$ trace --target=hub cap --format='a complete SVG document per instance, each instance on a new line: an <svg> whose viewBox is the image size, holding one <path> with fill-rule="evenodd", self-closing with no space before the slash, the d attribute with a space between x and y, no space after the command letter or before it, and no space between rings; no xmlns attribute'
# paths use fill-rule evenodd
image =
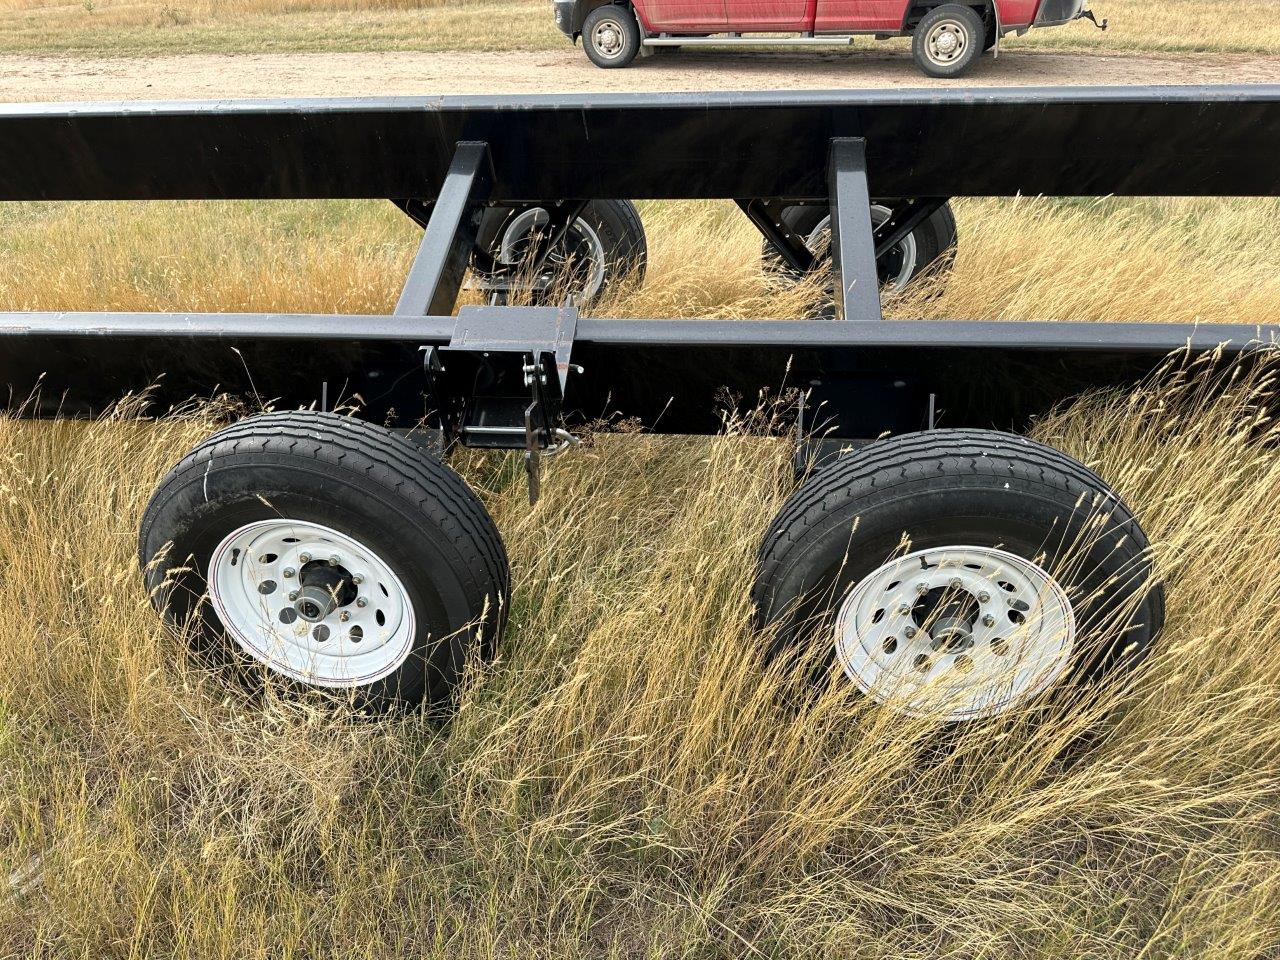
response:
<svg viewBox="0 0 1280 960"><path fill-rule="evenodd" d="M968 45L968 32L962 23L947 19L938 22L930 30L926 38L925 51L930 60L939 65L949 65L962 57Z"/></svg>
<svg viewBox="0 0 1280 960"><path fill-rule="evenodd" d="M1034 563L1000 549L970 546L954 546L915 552L885 564L860 581L845 598L837 616L835 644L837 658L845 673L863 692L881 702L892 701L903 713L952 721L994 716L1046 689L1067 667L1075 636L1074 614L1065 593L1049 574Z"/></svg>
<svg viewBox="0 0 1280 960"><path fill-rule="evenodd" d="M592 33L592 42L598 52L607 59L613 59L620 55L623 49L623 30L620 24L612 20L602 20L595 27Z"/></svg>
<svg viewBox="0 0 1280 960"><path fill-rule="evenodd" d="M211 602L224 628L240 647L274 671L314 686L337 688L363 686L383 678L396 670L409 655L415 633L414 610L400 579L377 554L354 539L320 524L280 519L251 523L229 534L215 550L209 564L208 581Z"/></svg>

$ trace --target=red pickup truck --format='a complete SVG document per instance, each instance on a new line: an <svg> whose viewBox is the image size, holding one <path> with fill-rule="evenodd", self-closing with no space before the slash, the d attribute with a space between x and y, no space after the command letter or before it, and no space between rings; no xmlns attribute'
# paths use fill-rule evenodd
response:
<svg viewBox="0 0 1280 960"><path fill-rule="evenodd" d="M1084 17L1105 29L1105 21L1098 21L1082 0L967 0L960 2L901 0L553 0L557 26L574 41L581 35L587 56L600 68L626 67L637 56L694 45L776 46L849 45L856 35L872 35L878 39L911 35L914 59L925 74L939 78L959 77L985 51L997 47L1000 37L1012 32L1021 35L1033 27L1056 26Z"/></svg>

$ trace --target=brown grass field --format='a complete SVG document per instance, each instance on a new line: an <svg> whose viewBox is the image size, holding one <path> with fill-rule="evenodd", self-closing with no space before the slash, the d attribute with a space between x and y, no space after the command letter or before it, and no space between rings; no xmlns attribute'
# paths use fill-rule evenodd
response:
<svg viewBox="0 0 1280 960"><path fill-rule="evenodd" d="M1264 414L1276 371L1262 366L1211 382L1201 369L1172 374L1134 394L1084 397L1037 425L1034 434L1084 459L1118 487L1152 536L1170 600L1168 627L1157 653L1130 686L1088 706L974 724L941 748L938 729L856 703L841 688L802 709L789 704L746 621L755 546L790 485L786 444L737 427L707 441L605 436L550 465L540 505L530 511L515 460L468 454L455 463L492 510L511 553L516 593L499 661L471 677L457 717L443 729L419 717L362 719L321 703L247 701L188 662L153 617L135 569L135 523L159 474L220 422L216 404L139 421L136 401L98 423L0 421L0 880L0 957L59 957L872 958L1266 958L1280 945L1280 632L1277 428ZM386 310L392 304L417 232L385 203L0 206L0 309ZM943 295L903 297L891 315L1280 322L1280 203L1273 201L1074 201L959 202L960 254ZM649 281L599 308L624 315L794 316L800 297L762 282L757 234L722 204L647 204L652 256ZM1088 731L1089 749L1062 755Z"/></svg>
<svg viewBox="0 0 1280 960"><path fill-rule="evenodd" d="M78 0L0 0L0 52L69 53L85 56L139 56L172 53L209 53L370 50L545 50L562 48L567 41L555 29L546 0ZM1078 24L1063 29L1037 30L1007 41L1011 49L1082 50L1121 54L1138 52L1275 54L1280 48L1280 0L1255 0L1251 4L1215 0L1097 0L1096 10L1112 22L1106 33Z"/></svg>

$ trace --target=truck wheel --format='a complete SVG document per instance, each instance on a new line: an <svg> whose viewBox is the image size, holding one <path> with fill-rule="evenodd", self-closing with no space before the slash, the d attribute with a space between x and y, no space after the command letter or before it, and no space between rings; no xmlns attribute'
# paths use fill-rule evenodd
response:
<svg viewBox="0 0 1280 960"><path fill-rule="evenodd" d="M798 649L817 650L832 673L837 669L865 695L909 714L958 721L1005 714L1069 678L1089 680L1134 667L1146 653L1163 623L1163 588L1151 581L1147 539L1129 510L1098 476L1061 452L1021 437L984 430L926 431L877 442L813 475L784 505L764 538L754 596L760 625L776 630L775 655Z"/></svg>
<svg viewBox="0 0 1280 960"><path fill-rule="evenodd" d="M158 611L175 629L183 630L202 659L250 679L271 676L296 689L316 688L347 693L361 706L380 709L397 704L447 707L469 655L491 656L505 619L509 585L508 563L499 534L486 510L460 477L409 439L382 428L334 414L295 411L251 417L217 433L184 457L161 482L144 512L138 545L146 583Z"/></svg>
<svg viewBox="0 0 1280 960"><path fill-rule="evenodd" d="M604 294L610 286L624 279L637 282L643 278L647 260L647 240L638 210L630 200L595 200L589 202L571 226L562 244L548 255L543 278L529 278L556 284L553 293L563 295L565 285L579 306L590 303ZM477 234L476 245L488 261L521 277L520 263L532 254L536 237L549 218L543 207L508 208L492 207L485 210ZM482 286L496 278L478 262L472 264ZM559 276L567 269L569 277ZM534 302L540 299L535 291Z"/></svg>
<svg viewBox="0 0 1280 960"><path fill-rule="evenodd" d="M936 274L947 271L954 259L957 242L957 230L953 212L948 202L937 210L877 262L881 288L889 291L902 290L915 278L927 270ZM795 205L784 209L780 217L789 229L806 237L805 245L817 256L824 259L829 258L830 230L830 215L823 206ZM766 240L763 245L762 260L765 272L779 278L800 282L804 277L784 262L771 243ZM890 207L873 202L870 211L872 224L877 226L891 215Z"/></svg>
<svg viewBox="0 0 1280 960"><path fill-rule="evenodd" d="M938 78L952 78L962 76L982 53L987 31L980 16L972 7L956 4L945 4L929 11L914 28L912 43L913 56L920 69L928 76Z"/></svg>
<svg viewBox="0 0 1280 960"><path fill-rule="evenodd" d="M641 39L638 23L631 11L621 6L610 4L592 10L585 18L582 29L584 49L589 59L597 66L603 68L617 68L624 67L631 63L639 52Z"/></svg>

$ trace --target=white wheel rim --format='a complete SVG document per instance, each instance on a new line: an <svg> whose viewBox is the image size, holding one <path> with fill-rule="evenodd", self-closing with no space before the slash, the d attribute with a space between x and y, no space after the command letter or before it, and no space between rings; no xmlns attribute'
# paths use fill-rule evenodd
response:
<svg viewBox="0 0 1280 960"><path fill-rule="evenodd" d="M927 35L925 45L926 54L932 62L941 66L950 65L961 58L968 46L968 31L962 23L954 20L944 19L933 26Z"/></svg>
<svg viewBox="0 0 1280 960"><path fill-rule="evenodd" d="M517 266L521 257L519 245L530 233L543 227L550 219L545 209L539 207L527 210L513 218L504 231L499 246L499 258L502 263L511 266ZM572 223L570 235L575 232L586 241L590 251L591 269L586 285L578 294L584 302L593 299L599 292L603 285L605 277L605 258L603 244L594 228L581 217ZM547 256L547 263L551 265L553 271L567 263L563 256L553 251Z"/></svg>
<svg viewBox="0 0 1280 960"><path fill-rule="evenodd" d="M841 605L835 627L835 650L842 669L862 692L909 715L956 721L998 715L1044 690L1066 670L1075 639L1075 617L1064 591L1048 573L1031 561L999 549L971 546L952 546L914 552L879 567L853 587Z"/></svg>
<svg viewBox="0 0 1280 960"><path fill-rule="evenodd" d="M239 528L224 538L212 554L207 578L211 602L224 628L241 648L275 672L318 687L345 688L368 685L393 673L409 656L415 633L415 614L406 589L391 568L373 550L344 534L319 524L281 519L255 522ZM334 557L350 577L357 595L314 623L297 616L290 598L308 564L329 563Z"/></svg>
<svg viewBox="0 0 1280 960"><path fill-rule="evenodd" d="M904 288L915 273L918 253L916 239L913 231L907 234L893 249L899 252L901 259L901 264L896 274L892 277L886 278L885 285L888 292ZM806 247L817 256L825 249L830 247L830 219L829 214L819 222L804 240ZM870 217L873 228L878 226L890 217L893 211L881 204L872 204L870 208Z"/></svg>

